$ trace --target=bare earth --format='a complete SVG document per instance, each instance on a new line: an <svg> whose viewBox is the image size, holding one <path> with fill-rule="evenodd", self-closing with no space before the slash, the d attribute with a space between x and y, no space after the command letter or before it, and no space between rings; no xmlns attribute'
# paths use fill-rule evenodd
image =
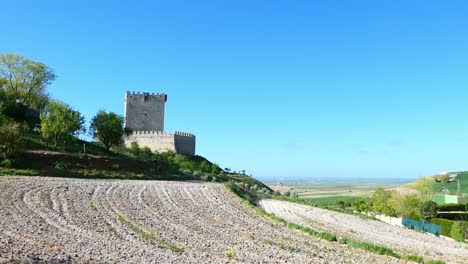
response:
<svg viewBox="0 0 468 264"><path fill-rule="evenodd" d="M448 263L467 263L468 255L468 246L465 244L436 237L428 234L417 232L412 230L391 225L375 220L363 219L355 216L303 205L275 200L265 199L260 201L261 207L266 211L274 214L288 221L298 224L308 226L316 230L325 231L342 236L385 246L401 253L423 256L424 258L442 260Z"/></svg>
<svg viewBox="0 0 468 264"><path fill-rule="evenodd" d="M92 180L32 177L0 177L0 263L23 261L38 263L42 261L51 263L229 263L399 263L398 259L374 254L318 239L277 224L255 212L243 204L221 184L190 182Z"/></svg>

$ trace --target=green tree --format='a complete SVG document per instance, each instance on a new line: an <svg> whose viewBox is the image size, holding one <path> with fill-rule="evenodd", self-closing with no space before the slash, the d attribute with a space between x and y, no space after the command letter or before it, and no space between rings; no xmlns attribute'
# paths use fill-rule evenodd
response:
<svg viewBox="0 0 468 264"><path fill-rule="evenodd" d="M68 105L64 103L57 101L52 101L48 106L45 114L41 115L41 133L44 138L48 140L52 140L54 144L54 149L58 149L57 148L60 143L65 145L67 141L73 137L85 132L84 124L85 122L84 118L79 112L74 110Z"/></svg>
<svg viewBox="0 0 468 264"><path fill-rule="evenodd" d="M369 203L364 200L360 199L352 204L353 209L354 209L361 212L365 212L369 211Z"/></svg>
<svg viewBox="0 0 468 264"><path fill-rule="evenodd" d="M5 124L0 126L0 156L3 158L11 157L21 150L23 142L20 133L20 129L18 124L12 123L8 123L10 124Z"/></svg>
<svg viewBox="0 0 468 264"><path fill-rule="evenodd" d="M375 192L374 192L369 200L371 207L370 209L374 212L390 216L396 216L396 212L389 202L390 199L394 191L386 191L382 188L377 188Z"/></svg>
<svg viewBox="0 0 468 264"><path fill-rule="evenodd" d="M116 113L110 112L108 113L102 109L92 118L90 126L90 131L93 137L103 144L107 152L109 151L111 147L117 145L122 144L123 136L130 133L130 131L124 128L124 118Z"/></svg>
<svg viewBox="0 0 468 264"><path fill-rule="evenodd" d="M421 205L420 210L421 221L422 220L428 222L433 218L434 218L437 216L438 212L437 204L435 202L431 201L426 201Z"/></svg>
<svg viewBox="0 0 468 264"><path fill-rule="evenodd" d="M8 93L14 95L17 100L24 105L28 105L40 111L42 111L47 105L49 101L49 96L46 90L46 88L56 77L52 69L42 63L33 61L16 54L0 54L0 75L2 87Z"/></svg>
<svg viewBox="0 0 468 264"><path fill-rule="evenodd" d="M414 219L420 219L420 209L422 202L420 198L416 195L402 195L398 192L394 192L391 197L389 202L391 206L395 209L397 215L403 217Z"/></svg>

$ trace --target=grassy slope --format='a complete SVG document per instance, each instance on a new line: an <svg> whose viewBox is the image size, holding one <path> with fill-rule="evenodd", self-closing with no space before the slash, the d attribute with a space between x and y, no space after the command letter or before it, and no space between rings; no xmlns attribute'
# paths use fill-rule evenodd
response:
<svg viewBox="0 0 468 264"><path fill-rule="evenodd" d="M415 182L408 184L407 187L418 189L422 185L427 186L427 188L433 192L437 193L442 192L443 189L446 188L450 191L450 194L456 194L458 187L457 181L451 183L447 183L441 182L440 183L436 182L437 175L433 175L435 176L431 176L419 179ZM458 174L460 179L460 184L461 190L463 194L468 194L468 170L463 172L453 172Z"/></svg>
<svg viewBox="0 0 468 264"><path fill-rule="evenodd" d="M94 142L87 142L75 138L66 143L65 147L58 147L57 150L53 150L53 146L47 144L41 136L37 133L30 131L22 134L25 152L20 154L14 159L10 168L4 168L0 167L0 175L50 176L62 177L85 178L128 179L155 180L201 180L201 173L198 175L184 173L173 160L168 160L167 156L159 155L157 160L147 160L136 158L126 149L122 147L115 147L108 153L101 144ZM260 188L271 189L261 182L251 177L244 175L222 172L215 176L217 181L222 182L232 181L236 182L240 182L250 186L256 185ZM206 162L211 166L214 164L202 156L194 156L192 157L183 157L185 161L193 162L197 168L202 162ZM86 144L86 157L83 153L83 145Z"/></svg>

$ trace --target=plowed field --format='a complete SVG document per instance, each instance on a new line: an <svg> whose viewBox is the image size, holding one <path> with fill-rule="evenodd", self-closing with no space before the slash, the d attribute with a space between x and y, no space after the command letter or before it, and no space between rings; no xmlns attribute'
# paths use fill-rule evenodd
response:
<svg viewBox="0 0 468 264"><path fill-rule="evenodd" d="M0 262L15 262L19 261L36 262L80 263L84 262L97 263L235 263L390 263L399 262L394 258L377 255L318 239L277 224L261 216L243 204L221 184L188 182L91 180L35 177L0 177Z"/></svg>

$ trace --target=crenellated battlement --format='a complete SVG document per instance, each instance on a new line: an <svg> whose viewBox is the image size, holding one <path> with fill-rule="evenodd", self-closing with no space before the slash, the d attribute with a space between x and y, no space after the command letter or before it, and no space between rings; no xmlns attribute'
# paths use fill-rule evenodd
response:
<svg viewBox="0 0 468 264"><path fill-rule="evenodd" d="M161 135L174 136L174 135L187 137L191 137L192 138L196 136L192 134L184 132L177 131L173 132L161 131L132 131L133 135Z"/></svg>
<svg viewBox="0 0 468 264"><path fill-rule="evenodd" d="M158 93L138 92L133 92L127 91L126 94L125 98L126 100L130 99L133 100L137 100L139 99L145 101L143 102L150 101L167 102L167 95L163 93Z"/></svg>

